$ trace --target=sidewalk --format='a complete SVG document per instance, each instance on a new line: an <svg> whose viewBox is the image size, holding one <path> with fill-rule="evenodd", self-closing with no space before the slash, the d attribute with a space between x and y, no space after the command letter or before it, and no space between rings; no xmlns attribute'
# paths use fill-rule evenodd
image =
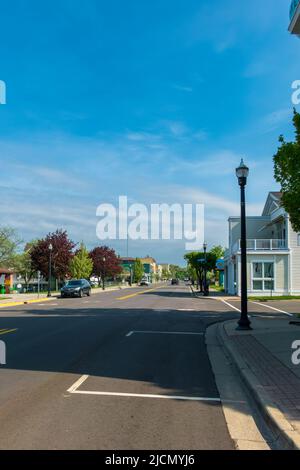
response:
<svg viewBox="0 0 300 470"><path fill-rule="evenodd" d="M236 320L218 324L218 335L219 339L229 354L232 361L236 366L243 381L250 392L266 421L281 442L284 448L295 449L300 449L300 365L293 365L291 358L293 351L291 345L296 340L300 340L300 327L289 323L291 318L282 319L251 317L253 331L236 331Z"/></svg>

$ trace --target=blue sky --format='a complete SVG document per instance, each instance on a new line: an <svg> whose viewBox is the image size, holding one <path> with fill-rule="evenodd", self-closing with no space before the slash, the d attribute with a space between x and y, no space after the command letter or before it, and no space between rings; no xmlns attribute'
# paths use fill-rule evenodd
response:
<svg viewBox="0 0 300 470"><path fill-rule="evenodd" d="M74 241L84 240L89 247L96 246L96 207L103 202L117 203L118 195L128 195L130 201L144 203L204 203L206 211L206 238L209 244L227 244L227 216L238 214L238 191L234 171L242 155L252 169L248 188L249 214L260 213L268 191L278 188L273 179L272 162L280 132L292 139L291 83L299 78L300 41L288 33L289 2L285 0L253 0L249 2L233 0L151 0L87 0L15 1L1 6L0 42L1 46L0 78L7 85L7 104L0 106L1 203L0 210L1 224L15 226L24 240L42 236L58 227L67 229ZM131 242L130 255L140 256L150 253L162 262L182 262L184 242ZM108 243L125 256L125 243Z"/></svg>

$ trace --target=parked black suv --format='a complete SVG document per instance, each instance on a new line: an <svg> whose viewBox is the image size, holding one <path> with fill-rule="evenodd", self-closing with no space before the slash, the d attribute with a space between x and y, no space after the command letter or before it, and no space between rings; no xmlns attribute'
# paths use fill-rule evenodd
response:
<svg viewBox="0 0 300 470"><path fill-rule="evenodd" d="M179 280L177 279L172 279L171 284L172 285L179 285Z"/></svg>
<svg viewBox="0 0 300 470"><path fill-rule="evenodd" d="M62 287L61 292L61 297L81 297L84 295L90 296L91 294L91 287L90 283L86 280L84 279L80 279L82 280L71 280L69 281Z"/></svg>

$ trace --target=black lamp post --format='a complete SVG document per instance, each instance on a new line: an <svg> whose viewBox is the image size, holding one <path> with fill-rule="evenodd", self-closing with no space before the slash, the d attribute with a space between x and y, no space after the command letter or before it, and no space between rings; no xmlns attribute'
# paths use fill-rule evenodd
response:
<svg viewBox="0 0 300 470"><path fill-rule="evenodd" d="M205 241L203 245L204 255L204 296L208 296L207 281L207 244Z"/></svg>
<svg viewBox="0 0 300 470"><path fill-rule="evenodd" d="M102 290L105 290L105 265L106 259L107 258L103 257L103 263L102 278L103 276L102 283Z"/></svg>
<svg viewBox="0 0 300 470"><path fill-rule="evenodd" d="M247 249L246 226L246 212L245 191L245 187L247 183L247 178L249 174L249 168L247 167L242 158L240 165L236 170L236 174L240 186L241 194L241 261L241 315L240 319L238 323L238 330L250 330L251 323L248 316L248 309L247 286Z"/></svg>
<svg viewBox="0 0 300 470"><path fill-rule="evenodd" d="M129 285L132 286L133 279L132 272L132 265L131 262L129 266L130 268L130 278Z"/></svg>
<svg viewBox="0 0 300 470"><path fill-rule="evenodd" d="M51 286L52 268L52 257L53 245L50 243L48 247L49 251L49 257L48 274L48 297L51 297Z"/></svg>

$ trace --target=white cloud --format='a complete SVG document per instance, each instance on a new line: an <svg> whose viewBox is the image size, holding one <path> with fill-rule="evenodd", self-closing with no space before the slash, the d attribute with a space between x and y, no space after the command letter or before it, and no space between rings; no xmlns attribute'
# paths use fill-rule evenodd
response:
<svg viewBox="0 0 300 470"><path fill-rule="evenodd" d="M179 91L188 92L186 93L191 93L193 92L193 88L189 86L186 86L175 84L174 83L173 88Z"/></svg>

